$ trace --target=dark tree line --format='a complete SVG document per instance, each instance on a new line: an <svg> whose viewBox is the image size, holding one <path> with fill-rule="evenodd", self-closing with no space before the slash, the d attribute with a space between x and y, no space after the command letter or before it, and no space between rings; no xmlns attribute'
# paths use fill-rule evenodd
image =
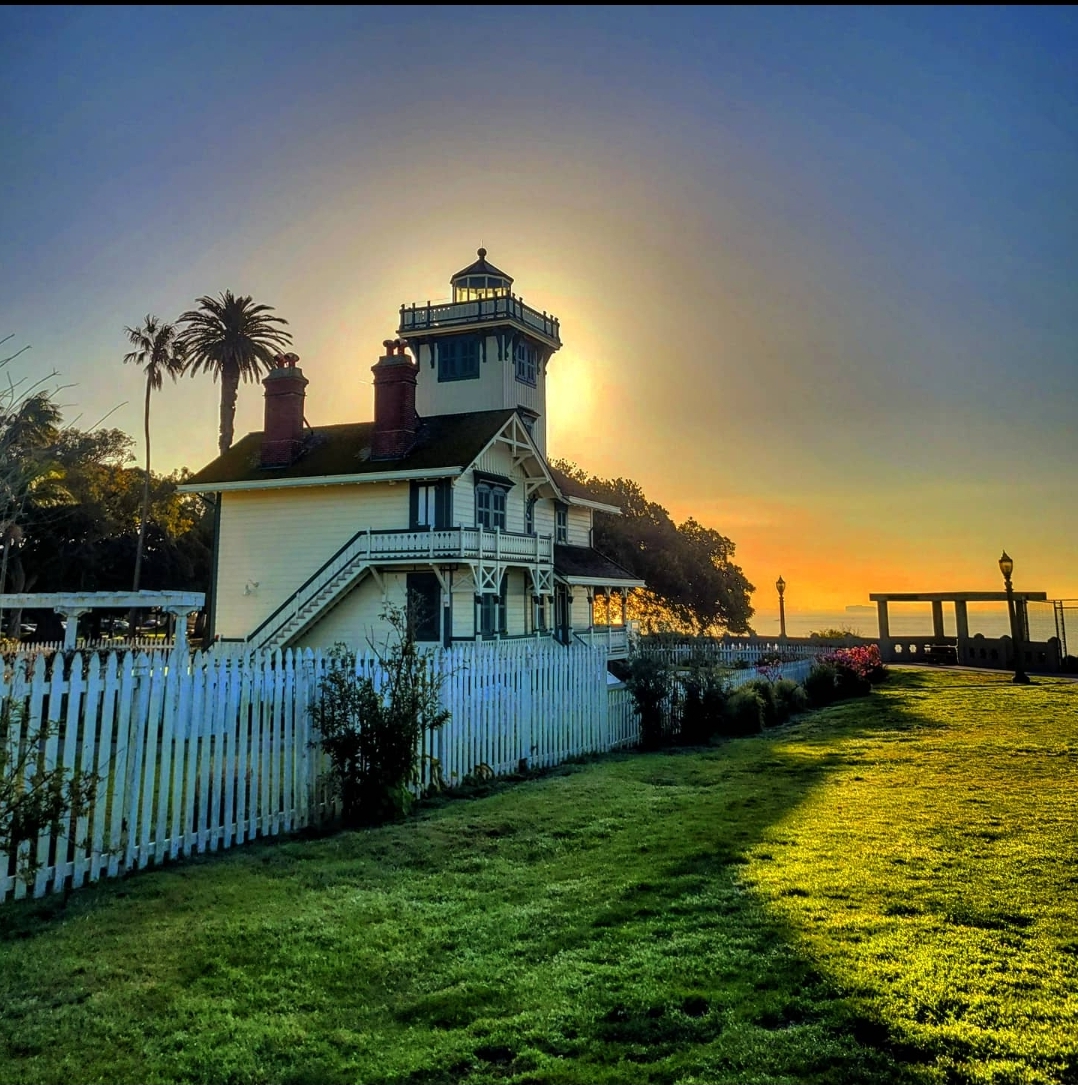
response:
<svg viewBox="0 0 1078 1085"><path fill-rule="evenodd" d="M19 488L13 487L6 503L6 560L1 590L11 592L88 591L129 590L139 542L145 472L131 466L133 439L116 428L91 432L61 428L59 412L51 408L43 425L28 427L8 441L3 449L8 462L34 466L21 472ZM212 509L200 496L178 493L176 487L188 474L185 470L168 475L149 474L149 514L145 526L141 582L143 589L208 590L212 549ZM44 612L36 617L45 626L37 632L46 639L61 639L57 616ZM23 615L11 611L4 625L13 635Z"/></svg>
<svg viewBox="0 0 1078 1085"><path fill-rule="evenodd" d="M555 460L553 465L589 489L602 502L621 507L623 516L594 512L594 547L648 583L648 590L635 592L630 604L630 616L641 620L651 630L669 629L700 634L751 632L750 619L754 611L749 598L755 589L734 561L735 545L729 538L691 518L677 525L663 506L648 500L640 485L628 478L604 479L589 475L573 463Z"/></svg>

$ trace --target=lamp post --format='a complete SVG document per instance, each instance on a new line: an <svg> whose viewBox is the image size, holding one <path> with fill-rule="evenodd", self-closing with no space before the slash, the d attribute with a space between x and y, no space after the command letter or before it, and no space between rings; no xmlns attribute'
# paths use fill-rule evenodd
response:
<svg viewBox="0 0 1078 1085"><path fill-rule="evenodd" d="M786 639L786 629L784 605L784 593L786 585L781 575L776 582L776 588L778 592L779 600L780 632L780 638Z"/></svg>
<svg viewBox="0 0 1078 1085"><path fill-rule="evenodd" d="M1015 671L1012 682L1016 684L1030 684L1030 679L1024 670L1023 661L1024 648L1022 632L1017 617L1012 585L1011 575L1013 570L1013 561L1004 550L998 562L1005 584L1012 639L1012 646L1015 657Z"/></svg>

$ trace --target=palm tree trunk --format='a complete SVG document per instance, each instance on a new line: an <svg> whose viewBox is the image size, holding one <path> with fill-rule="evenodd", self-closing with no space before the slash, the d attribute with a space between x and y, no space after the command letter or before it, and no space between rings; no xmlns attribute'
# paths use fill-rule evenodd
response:
<svg viewBox="0 0 1078 1085"><path fill-rule="evenodd" d="M133 591L139 591L139 586L144 545L145 533L149 512L151 451L150 446L150 404L152 387L147 376L144 416L144 425L146 448L146 466L143 485L142 508L138 537L133 582Z"/></svg>
<svg viewBox="0 0 1078 1085"><path fill-rule="evenodd" d="M222 384L220 414L219 450L222 455L232 446L234 434L234 422L240 376L238 368L225 367L222 372Z"/></svg>

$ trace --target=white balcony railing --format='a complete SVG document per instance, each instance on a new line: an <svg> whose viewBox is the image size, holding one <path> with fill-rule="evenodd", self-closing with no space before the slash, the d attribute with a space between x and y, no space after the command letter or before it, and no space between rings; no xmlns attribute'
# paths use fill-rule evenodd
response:
<svg viewBox="0 0 1078 1085"><path fill-rule="evenodd" d="M608 657L614 658L628 656L630 647L630 627L626 625L603 626L594 625L585 630L576 631L575 636L581 641L593 647L605 647Z"/></svg>
<svg viewBox="0 0 1078 1085"><path fill-rule="evenodd" d="M447 529L386 532L368 531L355 536L349 559L366 558L370 560L439 559L524 561L538 563L553 563L553 537L548 535L529 535L489 530L482 528L455 527Z"/></svg>

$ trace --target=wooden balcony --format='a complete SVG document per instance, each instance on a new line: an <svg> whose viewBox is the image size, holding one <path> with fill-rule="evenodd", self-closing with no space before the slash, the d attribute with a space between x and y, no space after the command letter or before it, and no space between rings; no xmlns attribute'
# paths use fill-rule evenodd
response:
<svg viewBox="0 0 1078 1085"><path fill-rule="evenodd" d="M398 531L366 531L354 537L349 547L349 559L362 558L372 562L391 562L419 560L519 562L536 564L553 562L553 536L522 534L472 527L454 527L450 529Z"/></svg>

